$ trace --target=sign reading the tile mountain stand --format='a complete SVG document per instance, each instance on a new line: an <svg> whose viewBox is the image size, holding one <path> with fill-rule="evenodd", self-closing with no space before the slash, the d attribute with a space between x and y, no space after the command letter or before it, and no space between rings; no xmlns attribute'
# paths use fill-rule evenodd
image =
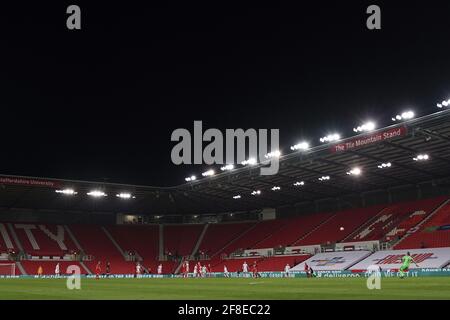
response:
<svg viewBox="0 0 450 320"><path fill-rule="evenodd" d="M403 136L407 134L407 129L406 125L401 127L393 128L359 137L342 142L332 146L330 150L333 153L345 151L354 149L368 145L395 138Z"/></svg>

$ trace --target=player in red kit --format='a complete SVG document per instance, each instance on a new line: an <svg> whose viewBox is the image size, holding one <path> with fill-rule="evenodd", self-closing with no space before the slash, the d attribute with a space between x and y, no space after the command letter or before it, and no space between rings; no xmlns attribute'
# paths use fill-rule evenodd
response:
<svg viewBox="0 0 450 320"><path fill-rule="evenodd" d="M304 266L304 271L305 271L308 278L310 277L310 269L308 265L307 264L306 262Z"/></svg>
<svg viewBox="0 0 450 320"><path fill-rule="evenodd" d="M99 279L99 276L101 272L101 263L99 260L98 262L95 269L96 275L96 279Z"/></svg>
<svg viewBox="0 0 450 320"><path fill-rule="evenodd" d="M183 278L186 278L186 262L185 260L182 264L182 272Z"/></svg>
<svg viewBox="0 0 450 320"><path fill-rule="evenodd" d="M260 276L259 272L258 274L258 270L257 266L256 261L255 261L252 268L253 276L255 278L259 278Z"/></svg>
<svg viewBox="0 0 450 320"><path fill-rule="evenodd" d="M200 262L198 262L197 265L197 269L198 271L197 276L200 277L201 277L202 270L202 266Z"/></svg>

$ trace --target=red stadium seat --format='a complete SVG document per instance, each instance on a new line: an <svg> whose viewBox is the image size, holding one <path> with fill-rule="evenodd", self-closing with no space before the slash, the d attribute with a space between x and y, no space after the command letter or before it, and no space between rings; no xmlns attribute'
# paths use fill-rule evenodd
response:
<svg viewBox="0 0 450 320"><path fill-rule="evenodd" d="M450 246L450 203L448 203L437 212L425 223L415 232L409 235L407 235L405 239L395 246L396 249L426 248L442 247L446 247Z"/></svg>

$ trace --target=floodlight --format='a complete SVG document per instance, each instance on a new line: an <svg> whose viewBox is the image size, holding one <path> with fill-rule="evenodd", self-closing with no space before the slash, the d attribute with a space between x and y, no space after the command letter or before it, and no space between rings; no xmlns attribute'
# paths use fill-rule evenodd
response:
<svg viewBox="0 0 450 320"><path fill-rule="evenodd" d="M365 123L364 124L353 129L353 131L357 133L360 132L365 132L372 131L376 128L376 124L374 122L370 121Z"/></svg>
<svg viewBox="0 0 450 320"><path fill-rule="evenodd" d="M400 115L396 115L395 118L392 118L393 121L409 120L414 118L415 117L415 113L412 111L409 110L404 112Z"/></svg>
<svg viewBox="0 0 450 320"><path fill-rule="evenodd" d="M354 168L347 172L347 175L353 175L357 176L361 175L362 172L360 168L356 167L357 168Z"/></svg>
<svg viewBox="0 0 450 320"><path fill-rule="evenodd" d="M215 171L211 169L212 170L209 170L205 172L202 173L202 176L206 177L209 176L213 176L215 173Z"/></svg>
<svg viewBox="0 0 450 320"><path fill-rule="evenodd" d="M226 165L220 168L222 172L223 171L230 171L234 169L234 165L230 164L228 165Z"/></svg>
<svg viewBox="0 0 450 320"><path fill-rule="evenodd" d="M376 166L380 169L382 169L389 168L393 165L389 162L385 163L381 163L380 165Z"/></svg>
<svg viewBox="0 0 450 320"><path fill-rule="evenodd" d="M308 150L309 148L309 143L305 142L301 142L295 145L290 147L292 151L301 150Z"/></svg>
<svg viewBox="0 0 450 320"><path fill-rule="evenodd" d="M129 199L134 198L136 197L129 193L118 193L120 194L116 194L116 197L123 199Z"/></svg>
<svg viewBox="0 0 450 320"><path fill-rule="evenodd" d="M89 192L88 191L87 195L90 196L98 198L99 197L105 197L108 195L102 191L98 190L93 190Z"/></svg>
<svg viewBox="0 0 450 320"><path fill-rule="evenodd" d="M71 189L64 189L62 190L55 190L56 193L60 193L66 195L75 195L78 193L75 190Z"/></svg>
<svg viewBox="0 0 450 320"><path fill-rule="evenodd" d="M415 161L426 161L430 159L428 158L430 158L428 154L418 154L417 156L412 159Z"/></svg>
<svg viewBox="0 0 450 320"><path fill-rule="evenodd" d="M257 163L256 159L254 158L250 158L247 160L245 160L240 163L243 165L256 165Z"/></svg>
<svg viewBox="0 0 450 320"><path fill-rule="evenodd" d="M322 138L320 138L320 142L324 143L328 142L332 142L340 139L340 135L336 133L332 134L326 136Z"/></svg>
<svg viewBox="0 0 450 320"><path fill-rule="evenodd" d="M265 157L267 159L273 158L277 158L281 156L281 152L278 150L277 150L266 154Z"/></svg>

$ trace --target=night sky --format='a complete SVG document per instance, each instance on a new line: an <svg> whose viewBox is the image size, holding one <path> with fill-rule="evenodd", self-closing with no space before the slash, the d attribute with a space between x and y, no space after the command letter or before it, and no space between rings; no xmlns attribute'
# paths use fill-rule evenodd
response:
<svg viewBox="0 0 450 320"><path fill-rule="evenodd" d="M272 2L274 6L246 7L239 3L209 1L216 5L185 2L164 6L144 7L138 2L126 1L119 4L71 1L42 4L29 5L23 2L12 7L1 4L1 39L0 102L2 143L1 148L0 173L7 174L165 186L181 184L187 175L201 173L205 166L176 166L171 163L170 153L174 143L170 141L171 132L178 127L192 130L194 120L202 120L205 128L279 128L282 150L288 151L290 145L306 138L316 145L320 137L333 130L350 136L353 127L370 118L382 125L388 125L392 116L409 107L421 115L437 111L436 103L450 97L450 1L431 1L415 4L411 1L368 2L332 1L316 1L289 7ZM382 15L382 30L371 31L366 28L366 9L369 4L380 4ZM70 32L66 27L68 4L79 4L82 12L82 30Z"/></svg>

